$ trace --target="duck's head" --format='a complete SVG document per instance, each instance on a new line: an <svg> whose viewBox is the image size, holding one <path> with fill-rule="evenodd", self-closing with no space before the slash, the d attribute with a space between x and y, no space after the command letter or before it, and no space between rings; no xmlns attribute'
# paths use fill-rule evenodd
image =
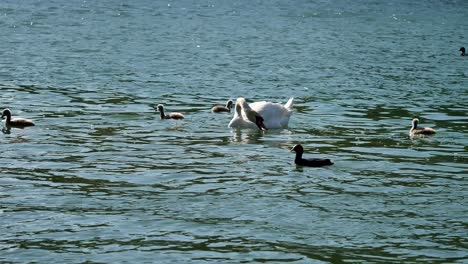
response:
<svg viewBox="0 0 468 264"><path fill-rule="evenodd" d="M227 105L226 105L228 109L232 108L233 106L233 101L232 100L228 100Z"/></svg>
<svg viewBox="0 0 468 264"><path fill-rule="evenodd" d="M302 153L304 152L304 150L301 144L298 144L294 146L291 150L291 152Z"/></svg>
<svg viewBox="0 0 468 264"><path fill-rule="evenodd" d="M465 56L465 48L463 47L461 47L459 51L461 52L461 56Z"/></svg>
<svg viewBox="0 0 468 264"><path fill-rule="evenodd" d="M8 109L4 109L2 113L1 119L5 119L3 118L5 117L11 116L11 111Z"/></svg>

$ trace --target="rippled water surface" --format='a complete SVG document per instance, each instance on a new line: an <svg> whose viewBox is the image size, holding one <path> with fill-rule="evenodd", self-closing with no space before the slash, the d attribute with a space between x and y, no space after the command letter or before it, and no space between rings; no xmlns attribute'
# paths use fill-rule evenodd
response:
<svg viewBox="0 0 468 264"><path fill-rule="evenodd" d="M24 129L2 130L0 143L0 262L79 263L157 262L162 263L466 263L468 256L467 244L468 100L468 58L459 56L459 47L468 45L468 3L464 1L248 1L18 1L0 1L0 108L11 108L13 115L33 119L37 126ZM227 129L232 114L212 114L209 107L242 96L251 101L285 102L295 96L294 113L287 129L261 131ZM290 149L299 142L305 147L307 157L328 157L336 164L322 168L295 167ZM436 136L411 138L408 134L412 117L437 130ZM161 120L152 106L162 102L168 110L182 112L186 117L183 121Z"/></svg>

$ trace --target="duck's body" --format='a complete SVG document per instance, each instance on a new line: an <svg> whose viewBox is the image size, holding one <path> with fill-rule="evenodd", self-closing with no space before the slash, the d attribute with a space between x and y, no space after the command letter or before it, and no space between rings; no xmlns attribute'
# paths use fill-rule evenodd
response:
<svg viewBox="0 0 468 264"><path fill-rule="evenodd" d="M437 132L433 129L428 127L420 128L418 128L418 126L419 120L416 118L412 120L412 127L409 132L410 137L411 136L418 135L432 135L436 133Z"/></svg>
<svg viewBox="0 0 468 264"><path fill-rule="evenodd" d="M465 48L463 47L461 47L459 51L462 53L459 55L463 56L466 56L465 52Z"/></svg>
<svg viewBox="0 0 468 264"><path fill-rule="evenodd" d="M9 109L5 109L2 113L1 119L4 119L2 118L6 117L6 119L5 125L7 128L12 127L18 128L22 128L30 126L35 126L35 125L32 120L19 117L15 118L12 118L11 116L11 112Z"/></svg>
<svg viewBox="0 0 468 264"><path fill-rule="evenodd" d="M231 107L232 109L233 102L232 100L228 100L225 106L223 105L216 105L211 108L211 111L215 113L226 112L231 112Z"/></svg>
<svg viewBox="0 0 468 264"><path fill-rule="evenodd" d="M163 119L184 119L184 115L180 113L175 112L171 113L165 114L164 110L164 106L162 104L158 104L156 107L157 109L160 113L160 118Z"/></svg>
<svg viewBox="0 0 468 264"><path fill-rule="evenodd" d="M261 117L263 120L263 129L269 129L282 128L287 127L292 112L293 98L290 98L285 105L265 101L248 104L244 98L238 98L236 103L236 112L228 127L247 128L253 128L256 123L258 123L257 117ZM239 119L243 119L247 122L238 122ZM239 113L237 106L239 104L241 108ZM253 125L248 122L249 120ZM237 126L233 125L236 124Z"/></svg>
<svg viewBox="0 0 468 264"><path fill-rule="evenodd" d="M265 126L263 123L263 118L250 108L246 102L244 98L238 98L235 106L236 112L233 118L228 125L229 128L241 128L266 130Z"/></svg>
<svg viewBox="0 0 468 264"><path fill-rule="evenodd" d="M330 159L316 158L305 159L303 158L302 157L304 151L303 146L299 144L294 146L291 150L292 152L296 152L296 156L294 161L296 165L303 166L315 167L319 167L332 165L335 163L332 163Z"/></svg>

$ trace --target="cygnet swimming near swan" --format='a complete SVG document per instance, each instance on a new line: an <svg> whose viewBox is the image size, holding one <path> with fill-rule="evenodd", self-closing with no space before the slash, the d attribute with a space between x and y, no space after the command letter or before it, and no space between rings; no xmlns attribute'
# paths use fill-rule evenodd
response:
<svg viewBox="0 0 468 264"><path fill-rule="evenodd" d="M223 105L216 105L211 108L212 112L216 113L223 112L231 112L231 107L232 109L233 102L232 100L228 100L225 106Z"/></svg>
<svg viewBox="0 0 468 264"><path fill-rule="evenodd" d="M165 114L164 110L164 106L162 104L158 104L156 107L157 109L160 113L160 118L163 119L184 119L184 115L180 113L175 112L171 113Z"/></svg>
<svg viewBox="0 0 468 264"><path fill-rule="evenodd" d="M5 116L6 118L5 126L8 128L13 127L18 128L22 128L30 126L35 126L35 125L32 120L19 117L13 118L11 116L11 111L8 109L4 109L2 113L1 119L4 119Z"/></svg>

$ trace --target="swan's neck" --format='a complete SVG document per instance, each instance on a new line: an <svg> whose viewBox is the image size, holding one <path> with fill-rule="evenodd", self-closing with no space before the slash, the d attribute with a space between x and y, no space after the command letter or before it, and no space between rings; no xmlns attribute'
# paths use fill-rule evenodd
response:
<svg viewBox="0 0 468 264"><path fill-rule="evenodd" d="M239 103L241 104L242 108L245 113L246 116L248 120L256 124L256 116L258 115L249 105L245 100L246 99L241 99Z"/></svg>
<svg viewBox="0 0 468 264"><path fill-rule="evenodd" d="M235 108L236 108L236 112L239 118L242 118L242 106L238 103L236 103Z"/></svg>
<svg viewBox="0 0 468 264"><path fill-rule="evenodd" d="M243 108L245 112L253 111L249 105L245 100L241 100L241 102L240 102L242 106L242 108Z"/></svg>

